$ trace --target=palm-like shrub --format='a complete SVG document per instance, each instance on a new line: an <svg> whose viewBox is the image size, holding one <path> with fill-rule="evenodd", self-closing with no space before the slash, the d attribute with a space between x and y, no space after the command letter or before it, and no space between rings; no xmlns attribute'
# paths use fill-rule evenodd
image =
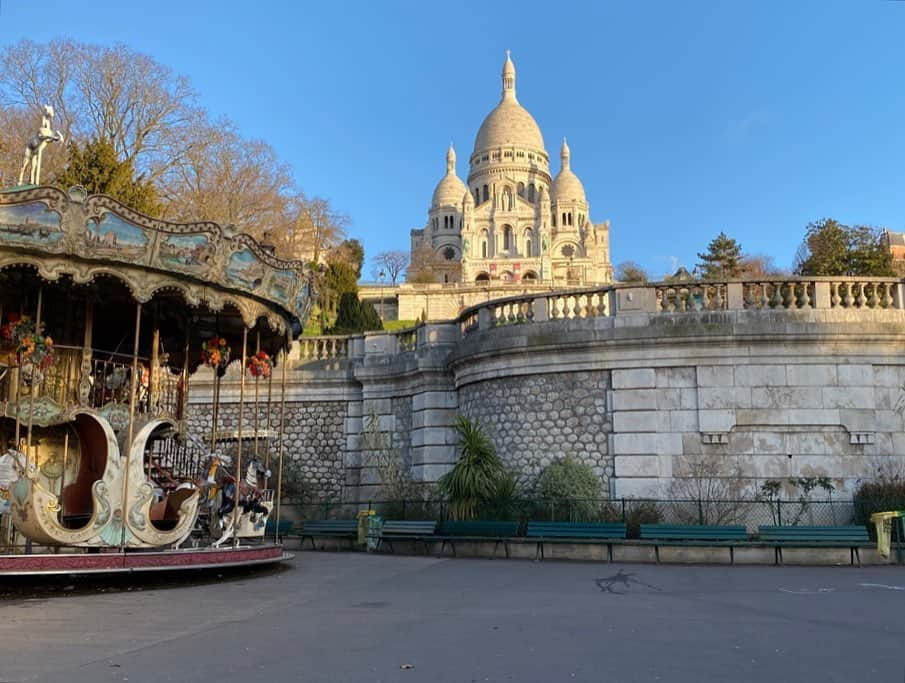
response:
<svg viewBox="0 0 905 683"><path fill-rule="evenodd" d="M505 467L500 459L492 442L477 421L460 416L455 427L459 440L460 458L451 470L440 478L438 485L439 492L449 503L450 515L453 519L462 520L474 519L479 509L491 503L499 493L502 481L507 477Z"/></svg>

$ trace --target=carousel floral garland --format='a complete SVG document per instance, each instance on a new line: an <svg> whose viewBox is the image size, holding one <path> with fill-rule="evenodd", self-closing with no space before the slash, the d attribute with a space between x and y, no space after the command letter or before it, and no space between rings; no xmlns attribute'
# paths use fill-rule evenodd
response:
<svg viewBox="0 0 905 683"><path fill-rule="evenodd" d="M11 317L9 323L0 328L0 339L5 347L14 349L22 365L31 364L40 370L44 370L52 365L54 356L53 339L49 336L43 335L43 330L37 330L33 321L27 315L15 319Z"/></svg>
<svg viewBox="0 0 905 683"><path fill-rule="evenodd" d="M257 353L249 357L247 363L247 367L249 372L253 378L262 378L266 379L270 377L272 372L272 359L265 351L258 351Z"/></svg>
<svg viewBox="0 0 905 683"><path fill-rule="evenodd" d="M202 363L213 369L225 368L229 363L231 350L226 339L221 337L215 337L202 343L201 356Z"/></svg>

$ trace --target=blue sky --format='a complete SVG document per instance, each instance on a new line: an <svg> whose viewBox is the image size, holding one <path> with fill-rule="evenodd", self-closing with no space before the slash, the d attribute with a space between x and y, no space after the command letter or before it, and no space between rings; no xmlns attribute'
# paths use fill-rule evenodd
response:
<svg viewBox="0 0 905 683"><path fill-rule="evenodd" d="M423 226L433 187L445 171L444 151L451 140L459 152L458 175L467 176L467 159L480 123L499 99L501 65L508 47L517 66L519 99L538 121L557 170L560 139L568 135L574 169L584 183L595 222L611 220L612 261L634 260L660 276L682 263L690 268L720 229L737 238L746 252L770 254L779 266L790 266L807 222L825 217L905 231L905 2L784 1L492 3L358 2L82 2L0 0L0 48L24 37L41 42L60 35L98 44L125 43L189 77L211 114L232 117L246 136L265 138L293 168L299 184L308 194L325 196L352 217L351 235L362 240L369 255L392 248L408 249L410 228Z"/></svg>

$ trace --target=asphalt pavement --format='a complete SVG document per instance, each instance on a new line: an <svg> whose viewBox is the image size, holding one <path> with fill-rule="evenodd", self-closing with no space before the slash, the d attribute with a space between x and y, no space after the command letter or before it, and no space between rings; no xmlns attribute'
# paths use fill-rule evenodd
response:
<svg viewBox="0 0 905 683"><path fill-rule="evenodd" d="M428 683L602 681L854 681L905 681L905 567L802 567L645 565L381 556L352 553L304 552L278 570L230 572L205 578L188 574L142 583L136 581L55 583L36 591L23 584L0 587L0 683L31 681L76 683L189 681L260 683L266 681Z"/></svg>

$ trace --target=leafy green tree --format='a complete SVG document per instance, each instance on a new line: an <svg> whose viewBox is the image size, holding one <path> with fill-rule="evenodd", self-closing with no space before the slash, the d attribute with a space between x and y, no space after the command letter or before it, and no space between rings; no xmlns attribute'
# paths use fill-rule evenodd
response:
<svg viewBox="0 0 905 683"><path fill-rule="evenodd" d="M571 520L575 521L592 519L597 509L597 501L601 496L601 481L590 465L578 461L571 457L566 457L549 464L538 477L537 492L543 499L568 513ZM564 515L557 515L558 519Z"/></svg>
<svg viewBox="0 0 905 683"><path fill-rule="evenodd" d="M741 256L741 247L734 238L729 238L724 232L720 232L718 236L710 242L706 253L698 253L698 257L702 261L697 265L701 270L701 275L704 280L738 278L742 273Z"/></svg>
<svg viewBox="0 0 905 683"><path fill-rule="evenodd" d="M90 194L106 194L135 210L153 217L160 216L161 207L156 190L152 182L135 177L132 161L121 161L112 142L104 139L91 139L82 146L72 142L68 149L68 158L66 168L55 176L55 184L65 189L74 185L83 185Z"/></svg>
<svg viewBox="0 0 905 683"><path fill-rule="evenodd" d="M459 441L460 457L452 469L438 480L438 492L449 502L452 519L463 520L474 519L481 507L491 505L495 498L508 483L508 474L489 437L477 421L460 416L457 421L455 428Z"/></svg>
<svg viewBox="0 0 905 683"><path fill-rule="evenodd" d="M808 224L804 240L798 251L797 257L796 274L807 276L850 276L855 275L890 276L894 274L891 255L883 243L881 231L867 226L846 226L833 219L824 219Z"/></svg>

